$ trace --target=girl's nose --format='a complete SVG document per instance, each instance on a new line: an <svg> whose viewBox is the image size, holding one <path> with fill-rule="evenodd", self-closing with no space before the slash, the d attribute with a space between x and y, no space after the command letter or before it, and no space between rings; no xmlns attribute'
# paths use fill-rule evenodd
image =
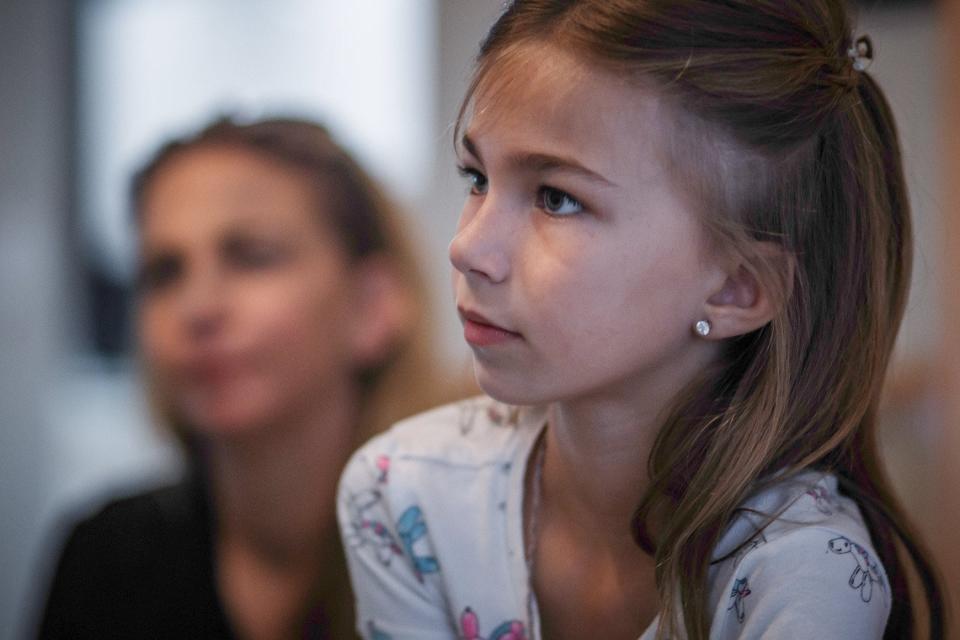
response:
<svg viewBox="0 0 960 640"><path fill-rule="evenodd" d="M501 283L509 277L510 269L509 249L511 233L492 207L493 201L489 196L480 208L470 213L466 211L462 214L458 230L449 247L450 260L455 269L466 276L480 277L492 283Z"/></svg>

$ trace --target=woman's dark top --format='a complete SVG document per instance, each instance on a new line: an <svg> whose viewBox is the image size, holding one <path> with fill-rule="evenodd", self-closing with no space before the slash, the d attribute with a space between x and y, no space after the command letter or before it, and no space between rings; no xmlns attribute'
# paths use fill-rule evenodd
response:
<svg viewBox="0 0 960 640"><path fill-rule="evenodd" d="M213 541L214 522L204 484L194 476L180 484L112 502L95 515L77 525L67 541L60 557L39 629L39 638L43 640L65 638L182 638L231 639L236 637L227 619L217 590ZM321 610L318 606L305 622L303 638L329 638Z"/></svg>

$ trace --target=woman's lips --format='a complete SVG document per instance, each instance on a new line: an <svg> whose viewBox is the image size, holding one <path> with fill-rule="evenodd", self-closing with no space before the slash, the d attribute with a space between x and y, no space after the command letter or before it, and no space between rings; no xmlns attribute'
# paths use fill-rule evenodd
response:
<svg viewBox="0 0 960 640"><path fill-rule="evenodd" d="M464 338L471 345L479 347L490 346L504 343L512 340L521 338L521 334L504 328L497 325L478 313L458 308L464 327Z"/></svg>
<svg viewBox="0 0 960 640"><path fill-rule="evenodd" d="M238 358L231 356L216 354L218 355L205 355L195 358L188 363L185 369L187 379L200 384L221 384L238 376L241 369L241 363Z"/></svg>

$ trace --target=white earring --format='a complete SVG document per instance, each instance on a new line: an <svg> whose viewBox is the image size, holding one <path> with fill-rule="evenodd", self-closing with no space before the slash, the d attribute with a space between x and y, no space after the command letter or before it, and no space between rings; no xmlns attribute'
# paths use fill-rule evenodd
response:
<svg viewBox="0 0 960 640"><path fill-rule="evenodd" d="M694 326L694 332L701 337L705 337L709 335L711 331L712 327L708 320L699 320Z"/></svg>

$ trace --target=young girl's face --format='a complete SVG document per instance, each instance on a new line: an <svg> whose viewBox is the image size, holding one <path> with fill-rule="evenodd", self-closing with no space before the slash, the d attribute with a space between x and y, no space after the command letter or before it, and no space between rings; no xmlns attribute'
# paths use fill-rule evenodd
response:
<svg viewBox="0 0 960 640"><path fill-rule="evenodd" d="M141 218L142 287L139 326L145 358L165 400L194 426L211 436L234 437L298 418L341 388L353 375L350 326L355 325L350 266L338 239L317 208L317 195L306 177L256 153L235 147L200 147L177 156L159 170L146 190Z"/></svg>
<svg viewBox="0 0 960 640"><path fill-rule="evenodd" d="M673 178L663 150L673 125L658 94L627 80L583 64L559 49L541 47L516 54L511 64L490 74L493 79L480 87L459 147L459 160L470 189L450 251L456 300L467 341L473 349L478 383L493 397L519 404L606 398L663 403L716 355L716 344L696 337L691 327L702 318L706 300L723 286L726 276L708 243L692 199Z"/></svg>

